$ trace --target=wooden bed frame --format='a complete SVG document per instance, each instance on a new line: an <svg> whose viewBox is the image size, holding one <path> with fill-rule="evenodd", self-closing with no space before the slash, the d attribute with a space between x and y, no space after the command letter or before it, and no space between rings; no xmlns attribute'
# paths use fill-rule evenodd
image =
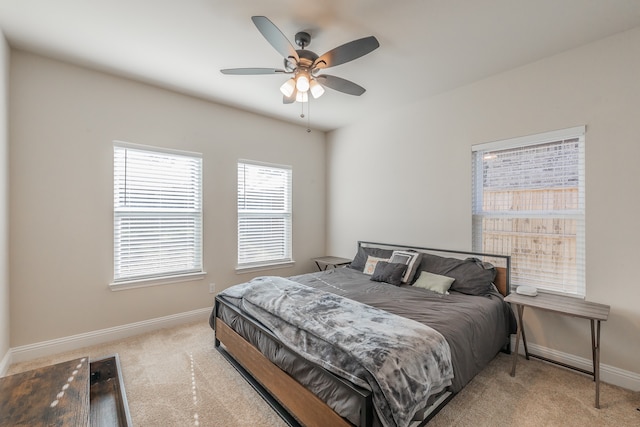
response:
<svg viewBox="0 0 640 427"><path fill-rule="evenodd" d="M216 296L212 328L215 330L215 346L218 350L254 388L280 416L291 427L305 426L312 427L339 426L353 426L350 422L343 418L318 397L273 363L256 348L235 331L218 316L221 305L233 311L278 344L285 346L278 338L254 319ZM503 297L510 293L510 260L509 256L391 244L359 241L358 247L372 247L397 250L413 250L443 256L459 255L455 258L473 256L494 264L502 262L505 266L496 266L497 273L494 283ZM370 427L373 419L373 406L371 392L355 385L314 364L321 369L331 378L347 387L360 402L360 418L359 427ZM423 426L443 407L452 399L455 394L448 392L433 403L426 417L418 425ZM510 352L508 335L503 351Z"/></svg>

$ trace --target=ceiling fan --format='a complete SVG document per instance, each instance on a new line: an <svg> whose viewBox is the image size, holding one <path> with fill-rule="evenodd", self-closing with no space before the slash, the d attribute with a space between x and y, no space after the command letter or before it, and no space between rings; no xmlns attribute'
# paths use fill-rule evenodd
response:
<svg viewBox="0 0 640 427"><path fill-rule="evenodd" d="M309 101L309 91L315 99L324 93L324 86L343 93L359 96L365 92L365 88L348 80L336 76L318 73L323 69L343 64L365 55L379 47L379 42L374 36L370 36L352 41L337 47L319 56L315 53L304 48L310 44L311 38L309 33L301 31L295 35L295 44L301 48L296 50L280 30L266 16L252 16L252 21L265 38L284 58L284 69L264 68L236 68L219 70L224 74L235 75L290 74L294 75L284 83L280 89L283 94L283 103L304 102Z"/></svg>

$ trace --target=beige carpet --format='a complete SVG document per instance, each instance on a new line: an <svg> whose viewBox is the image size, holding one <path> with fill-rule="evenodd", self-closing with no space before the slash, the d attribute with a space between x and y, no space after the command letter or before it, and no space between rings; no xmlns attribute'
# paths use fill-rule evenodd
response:
<svg viewBox="0 0 640 427"><path fill-rule="evenodd" d="M146 334L115 342L57 355L53 357L15 364L10 367L8 375L86 355L95 358L119 353L129 406L134 425L139 427L172 426L285 426L283 422L213 347L213 332L205 321ZM491 426L506 425L529 426L640 426L640 394L605 384L601 385L601 410L594 409L594 383L589 377L535 360L519 359L516 378L510 377L511 358L501 353L429 423L430 427L453 426Z"/></svg>

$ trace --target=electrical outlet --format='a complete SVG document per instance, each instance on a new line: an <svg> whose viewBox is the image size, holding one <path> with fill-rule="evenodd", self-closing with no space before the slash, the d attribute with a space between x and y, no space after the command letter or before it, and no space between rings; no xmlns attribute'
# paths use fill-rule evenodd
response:
<svg viewBox="0 0 640 427"><path fill-rule="evenodd" d="M209 293L213 293L212 294L216 292L216 290L215 283L210 283L209 286Z"/></svg>

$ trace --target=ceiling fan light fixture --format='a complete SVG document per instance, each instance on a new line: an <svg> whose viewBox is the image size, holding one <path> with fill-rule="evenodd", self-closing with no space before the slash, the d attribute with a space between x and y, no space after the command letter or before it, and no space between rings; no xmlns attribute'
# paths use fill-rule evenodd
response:
<svg viewBox="0 0 640 427"><path fill-rule="evenodd" d="M321 84L320 84L314 79L313 78L310 82L310 91L314 99L316 99L323 95L325 91Z"/></svg>
<svg viewBox="0 0 640 427"><path fill-rule="evenodd" d="M310 83L308 75L305 73L299 73L297 77L296 78L296 88L298 92L302 92L306 93L309 89L310 87Z"/></svg>
<svg viewBox="0 0 640 427"><path fill-rule="evenodd" d="M286 97L291 97L296 87L296 82L294 78L291 78L286 81L280 88L281 93Z"/></svg>

